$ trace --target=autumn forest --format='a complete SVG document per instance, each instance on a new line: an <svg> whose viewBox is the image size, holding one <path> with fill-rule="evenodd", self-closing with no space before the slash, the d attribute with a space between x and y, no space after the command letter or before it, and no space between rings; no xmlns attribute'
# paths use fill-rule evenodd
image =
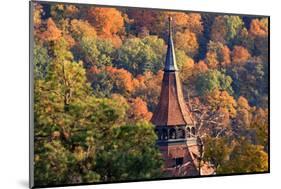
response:
<svg viewBox="0 0 281 189"><path fill-rule="evenodd" d="M202 161L212 164L217 175L224 174L255 173L268 171L269 140L268 136L269 66L269 17L255 16L184 12L122 7L117 8L68 4L33 3L33 42L34 110L34 177L36 186L67 184L140 180L160 178L167 176L162 172L163 160L155 143L157 136L154 131L154 126L150 121L159 100L164 65L167 48L168 26L167 17L173 17L173 36L177 63L182 84L184 98L194 117L198 134L204 142L204 154Z"/></svg>

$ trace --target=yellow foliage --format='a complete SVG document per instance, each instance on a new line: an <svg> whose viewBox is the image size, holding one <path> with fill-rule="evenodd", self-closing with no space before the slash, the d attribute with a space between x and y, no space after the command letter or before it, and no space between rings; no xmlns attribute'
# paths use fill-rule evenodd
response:
<svg viewBox="0 0 281 189"><path fill-rule="evenodd" d="M96 37L96 31L94 27L90 25L87 21L74 19L72 20L71 21L71 32L72 32L74 36L79 37Z"/></svg>
<svg viewBox="0 0 281 189"><path fill-rule="evenodd" d="M175 44L176 48L177 48L184 51L186 54L192 57L193 56L198 52L199 45L195 33L191 32L187 30L185 32L181 33L182 32L177 32L175 36Z"/></svg>
<svg viewBox="0 0 281 189"><path fill-rule="evenodd" d="M235 117L236 115L236 108L237 104L234 98L230 95L229 95L227 91L221 91L217 89L215 89L207 95L207 102L212 106L214 110L217 109L218 109L223 112L228 112L230 117Z"/></svg>
<svg viewBox="0 0 281 189"><path fill-rule="evenodd" d="M217 68L217 66L219 63L217 59L217 54L214 52L208 52L206 55L206 62L209 68L213 69Z"/></svg>
<svg viewBox="0 0 281 189"><path fill-rule="evenodd" d="M189 58L187 62L184 64L183 65L181 69L181 76L183 80L185 80L189 78L191 75L192 77L192 74L194 66L194 62L192 58Z"/></svg>
<svg viewBox="0 0 281 189"><path fill-rule="evenodd" d="M75 147L74 152L74 156L78 162L79 161L80 161L84 159L85 155L85 153L82 147L81 146L76 146L78 147Z"/></svg>

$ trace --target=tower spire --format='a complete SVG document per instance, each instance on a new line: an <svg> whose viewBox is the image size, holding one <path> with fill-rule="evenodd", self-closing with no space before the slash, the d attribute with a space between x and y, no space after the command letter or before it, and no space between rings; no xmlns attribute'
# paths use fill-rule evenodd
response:
<svg viewBox="0 0 281 189"><path fill-rule="evenodd" d="M160 97L159 102L155 110L151 120L153 124L160 126L167 125L165 126L186 125L193 125L193 120L184 99L180 81L179 74L177 66L173 42L172 22L172 18L170 16L169 21L169 31L168 44L165 64Z"/></svg>
<svg viewBox="0 0 281 189"><path fill-rule="evenodd" d="M164 69L165 72L176 71L178 70L176 62L174 46L173 41L172 23L172 17L169 17L169 30L168 41L168 45L166 57Z"/></svg>
<svg viewBox="0 0 281 189"><path fill-rule="evenodd" d="M158 137L156 143L163 157L165 165L165 169L164 170L167 175L176 176L182 175L187 176L191 176L198 175L198 171L195 164L196 160L192 154L197 154L196 143L196 130L192 115L188 107L184 98L177 66L173 42L172 21L170 16L169 21L168 46L161 89L160 97L157 106L154 111L151 121L155 126L155 131ZM179 165L182 169L176 169Z"/></svg>

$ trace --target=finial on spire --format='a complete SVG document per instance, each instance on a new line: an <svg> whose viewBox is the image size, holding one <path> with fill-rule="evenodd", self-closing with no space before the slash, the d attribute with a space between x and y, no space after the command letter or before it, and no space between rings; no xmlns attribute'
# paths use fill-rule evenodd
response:
<svg viewBox="0 0 281 189"><path fill-rule="evenodd" d="M170 72L171 71L176 71L178 70L176 62L175 53L173 42L172 25L172 17L169 17L169 29L168 42L168 46L167 51L165 64L164 71Z"/></svg>
<svg viewBox="0 0 281 189"><path fill-rule="evenodd" d="M173 17L169 16L169 35L172 35L172 18Z"/></svg>

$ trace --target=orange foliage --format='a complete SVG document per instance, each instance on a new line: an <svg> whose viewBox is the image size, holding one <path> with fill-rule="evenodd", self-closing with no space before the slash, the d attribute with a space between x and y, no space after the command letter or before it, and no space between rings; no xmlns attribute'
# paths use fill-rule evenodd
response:
<svg viewBox="0 0 281 189"><path fill-rule="evenodd" d="M240 96L237 101L237 103L238 107L243 109L250 110L251 107L250 106L247 99L245 97L241 96Z"/></svg>
<svg viewBox="0 0 281 189"><path fill-rule="evenodd" d="M138 9L131 9L127 11L130 18L132 18L133 22L136 26L139 31L146 30L146 29L151 30L152 30L153 27L155 27L155 24L157 20L157 18L159 18L161 14L161 12L157 11L150 10Z"/></svg>
<svg viewBox="0 0 281 189"><path fill-rule="evenodd" d="M205 61L206 61L207 64L209 68L214 69L216 68L219 63L217 59L217 54L214 52L207 52Z"/></svg>
<svg viewBox="0 0 281 189"><path fill-rule="evenodd" d="M176 12L167 12L167 16L171 16L173 21L173 24L176 26L181 26L186 25L189 19L188 20L188 15L184 13Z"/></svg>
<svg viewBox="0 0 281 189"><path fill-rule="evenodd" d="M241 46L235 46L232 52L232 59L233 63L237 64L241 64L246 63L246 62L251 56L247 49Z"/></svg>
<svg viewBox="0 0 281 189"><path fill-rule="evenodd" d="M203 26L201 20L201 15L196 13L188 13L190 14L175 12L167 12L166 15L166 17L171 16L173 20L173 24L175 28L180 28L184 30L188 30L195 33L199 34L202 33L203 29Z"/></svg>
<svg viewBox="0 0 281 189"><path fill-rule="evenodd" d="M253 120L252 119L253 123L256 123L266 126L268 125L268 109L257 108L254 113Z"/></svg>
<svg viewBox="0 0 281 189"><path fill-rule="evenodd" d="M196 76L202 73L206 73L204 72L208 71L208 67L205 62L201 60L202 61L200 61L196 64L194 65L193 72L193 76Z"/></svg>
<svg viewBox="0 0 281 189"><path fill-rule="evenodd" d="M113 35L109 38L105 36L100 36L105 39L109 39L112 43L114 47L118 48L122 45L122 41L120 37L117 35Z"/></svg>
<svg viewBox="0 0 281 189"><path fill-rule="evenodd" d="M223 66L229 65L231 62L230 49L226 46L224 46L221 50L222 62L220 64Z"/></svg>
<svg viewBox="0 0 281 189"><path fill-rule="evenodd" d="M68 44L70 48L74 46L75 45L75 41L72 37L71 35L66 34L62 36L65 37L63 38L67 41L67 45Z"/></svg>
<svg viewBox="0 0 281 189"><path fill-rule="evenodd" d="M203 31L203 25L201 19L201 14L195 13L189 13L188 16L189 14L188 25L188 29L193 32L196 33L202 33Z"/></svg>
<svg viewBox="0 0 281 189"><path fill-rule="evenodd" d="M252 20L252 21L250 25L249 33L254 36L257 36L262 37L268 35L268 19L264 19L260 20L259 19L256 19Z"/></svg>
<svg viewBox="0 0 281 189"><path fill-rule="evenodd" d="M148 105L148 106L151 111L153 111L157 104L159 99L158 99L160 95L161 86L163 75L163 71L159 70L156 75L151 72L145 72L143 76L137 76L138 84L135 89L134 94L135 97L140 97L149 104Z"/></svg>
<svg viewBox="0 0 281 189"><path fill-rule="evenodd" d="M53 18L49 18L47 21L46 28L46 30L40 34L38 34L40 39L44 41L54 41L60 39L62 35L62 31L58 29L55 23L52 19Z"/></svg>
<svg viewBox="0 0 281 189"><path fill-rule="evenodd" d="M92 68L86 69L86 75L88 82L92 83L95 79L96 78L96 74L102 73L100 72L103 71L99 69L95 66L90 67Z"/></svg>
<svg viewBox="0 0 281 189"><path fill-rule="evenodd" d="M143 119L149 121L151 119L152 115L152 113L148 111L147 104L146 102L141 99L141 98L138 97L134 99L130 102L130 107L129 111L131 118L136 119Z"/></svg>
<svg viewBox="0 0 281 189"><path fill-rule="evenodd" d="M160 70L156 73L158 74L153 74L152 72L148 71L143 74L145 75L138 75L136 78L137 81L135 87L136 85L137 90L141 90L145 88L152 91L153 90L160 88L163 76L163 72L164 71Z"/></svg>
<svg viewBox="0 0 281 189"><path fill-rule="evenodd" d="M191 32L187 30L185 32L181 33L182 32L177 32L175 36L175 42L176 48L177 48L184 51L187 55L192 56L193 56L197 53L199 46L195 33Z"/></svg>
<svg viewBox="0 0 281 189"><path fill-rule="evenodd" d="M65 10L65 14L70 17L73 17L73 15L77 15L79 12L79 10L76 6L72 5L66 5Z"/></svg>
<svg viewBox="0 0 281 189"><path fill-rule="evenodd" d="M114 8L90 8L88 11L88 13L87 18L92 25L95 26L100 34L110 35L115 34L121 30L124 25L124 21L120 11Z"/></svg>
<svg viewBox="0 0 281 189"><path fill-rule="evenodd" d="M245 127L249 127L251 120L251 108L249 104L247 99L242 96L240 96L237 101L237 123L240 127L241 126L245 128Z"/></svg>
<svg viewBox="0 0 281 189"><path fill-rule="evenodd" d="M164 33L162 32L167 30L167 22L163 22L163 20L167 20L170 15L173 19L173 26L175 30L183 32L184 30L188 30L197 34L201 34L203 30L203 26L201 22L201 16L200 14L192 13L189 14L176 12L165 12L149 10L137 9L133 9L128 11L128 15L133 21L137 28L138 32L139 32L143 30L149 30L150 33L161 35Z"/></svg>
<svg viewBox="0 0 281 189"><path fill-rule="evenodd" d="M120 46L121 41L119 37L120 36L115 35L120 31L121 31L124 25L124 20L122 16L121 12L114 8L91 8L87 11L87 15L86 17L89 22L95 27L101 37L112 39L113 44L115 44L115 46Z"/></svg>
<svg viewBox="0 0 281 189"><path fill-rule="evenodd" d="M268 61L268 28L268 18L265 18L261 19L256 19L252 20L249 31L250 37L252 37L254 40L256 49L261 53L263 61L266 62Z"/></svg>
<svg viewBox="0 0 281 189"><path fill-rule="evenodd" d="M98 74L102 71L96 67L98 66L92 66L89 70L90 73L94 74Z"/></svg>
<svg viewBox="0 0 281 189"><path fill-rule="evenodd" d="M208 44L208 51L206 55L206 62L210 68L217 68L217 66L224 67L229 64L230 64L231 60L230 51L228 47L220 42L216 42L210 41Z"/></svg>
<svg viewBox="0 0 281 189"><path fill-rule="evenodd" d="M132 92L134 88L136 80L135 82L135 79L134 81L131 73L124 69L118 69L107 65L106 70L109 74L109 75L113 80L117 88L122 89L128 92Z"/></svg>

